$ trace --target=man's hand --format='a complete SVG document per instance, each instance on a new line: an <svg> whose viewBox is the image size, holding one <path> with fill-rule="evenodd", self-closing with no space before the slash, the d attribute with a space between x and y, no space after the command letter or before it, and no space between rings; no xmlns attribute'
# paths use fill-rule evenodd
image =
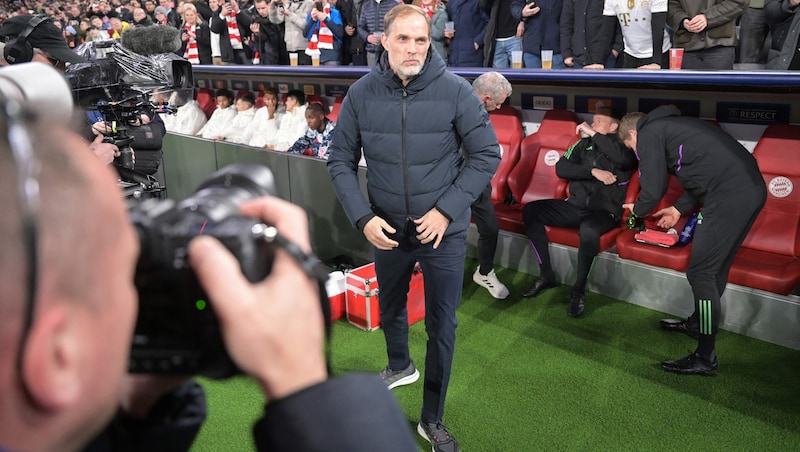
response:
<svg viewBox="0 0 800 452"><path fill-rule="evenodd" d="M431 208L423 217L413 221L417 224L416 230L418 234L416 237L423 245L435 240L432 248L437 249L450 222L444 215L435 208Z"/></svg>
<svg viewBox="0 0 800 452"><path fill-rule="evenodd" d="M524 17L529 17L538 14L540 11L540 7L536 6L535 2L531 2L531 3L526 4L521 13L523 18Z"/></svg>
<svg viewBox="0 0 800 452"><path fill-rule="evenodd" d="M286 251L277 247L271 273L263 281L251 283L241 274L240 264L220 242L208 236L199 236L190 243L189 252L190 262L209 298L220 324L221 333L230 356L239 368L259 381L267 397L271 402L326 380L327 375L323 351L324 321L319 303L318 282L307 275ZM243 203L239 211L244 215L261 219L275 226L286 239L298 245L308 254L311 250L308 235L307 219L303 209L275 197L265 197Z"/></svg>
<svg viewBox="0 0 800 452"><path fill-rule="evenodd" d="M706 16L703 14L699 14L691 19L686 19L683 21L683 25L686 30L692 33L699 33L706 29L707 25L708 25Z"/></svg>
<svg viewBox="0 0 800 452"><path fill-rule="evenodd" d="M573 67L574 65L574 58L572 57L566 57L568 58L564 58L564 64L569 67Z"/></svg>
<svg viewBox="0 0 800 452"><path fill-rule="evenodd" d="M377 248L383 250L390 250L398 246L398 242L387 237L384 231L394 235L397 231L382 218L378 216L375 216L366 223L363 228L363 232L368 241Z"/></svg>
<svg viewBox="0 0 800 452"><path fill-rule="evenodd" d="M597 168L593 168L591 171L592 176L601 182L606 185L610 185L616 183L617 179L616 175L609 171L604 170Z"/></svg>
<svg viewBox="0 0 800 452"><path fill-rule="evenodd" d="M112 163L114 158L120 155L120 152L117 146L111 143L103 143L104 136L102 134L98 134L95 138L93 142L89 144L89 146L93 153L102 161L106 164Z"/></svg>
<svg viewBox="0 0 800 452"><path fill-rule="evenodd" d="M682 214L673 206L668 207L658 211L653 214L656 217L660 217L657 222L657 226L666 229L672 228L676 224L680 218Z"/></svg>
<svg viewBox="0 0 800 452"><path fill-rule="evenodd" d="M258 22L254 22L250 24L250 29L252 33L259 33L260 29L260 23Z"/></svg>
<svg viewBox="0 0 800 452"><path fill-rule="evenodd" d="M660 64L654 63L650 63L650 64L639 66L638 69L643 70L660 70L661 68Z"/></svg>
<svg viewBox="0 0 800 452"><path fill-rule="evenodd" d="M597 133L588 123L584 122L583 122L576 127L576 134L581 135L586 135L590 137L592 137Z"/></svg>
<svg viewBox="0 0 800 452"><path fill-rule="evenodd" d="M345 27L345 31L348 36L352 36L356 33L356 29L351 25L346 25Z"/></svg>
<svg viewBox="0 0 800 452"><path fill-rule="evenodd" d="M593 63L595 64L591 64L583 66L583 69L592 70L604 69L604 64L603 64Z"/></svg>

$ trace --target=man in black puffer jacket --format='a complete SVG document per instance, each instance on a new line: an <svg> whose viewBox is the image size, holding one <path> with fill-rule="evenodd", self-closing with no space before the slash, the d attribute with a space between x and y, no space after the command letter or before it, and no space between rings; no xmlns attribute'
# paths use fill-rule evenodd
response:
<svg viewBox="0 0 800 452"><path fill-rule="evenodd" d="M534 297L546 289L555 285L556 280L550 260L545 225L561 227L578 228L580 238L577 274L567 312L570 317L578 317L583 313L585 301L585 287L593 261L598 253L602 234L620 226L623 204L629 180L638 163L632 150L626 148L616 135L621 116L615 112L606 110L595 113L591 127L585 122L577 127L577 132L588 136L574 144L556 164L556 175L569 181L569 198L565 200L555 199L532 201L523 207L523 219L526 231L539 261L540 278L522 293L526 297Z"/></svg>
<svg viewBox="0 0 800 452"><path fill-rule="evenodd" d="M409 354L406 302L409 283L415 262L419 261L425 277L426 329L428 335L422 412L418 432L434 444L434 450L458 450L456 441L441 422L454 352L457 307L460 303L466 250L465 244L471 204L488 184L499 163L499 145L488 115L467 81L448 72L441 57L430 48L430 19L419 7L399 4L388 12L384 24L384 34L371 72L351 86L341 108L328 162L333 187L351 222L362 231L375 248L375 265L380 291L381 322L386 340L389 364L380 374L389 388L415 382L419 376ZM368 203L360 189L357 174L362 149L368 168Z"/></svg>

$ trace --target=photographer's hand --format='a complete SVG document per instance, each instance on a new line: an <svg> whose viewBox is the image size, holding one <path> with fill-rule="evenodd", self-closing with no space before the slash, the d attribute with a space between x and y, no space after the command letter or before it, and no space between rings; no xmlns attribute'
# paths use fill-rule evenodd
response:
<svg viewBox="0 0 800 452"><path fill-rule="evenodd" d="M252 284L242 275L238 261L222 244L213 238L200 236L191 242L189 252L190 260L201 284L206 291L219 320L223 338L230 355L240 369L258 380L269 400L273 401L327 380L327 374L323 352L324 322L319 304L318 283L304 272L293 258L281 248L277 248L271 274L265 280ZM306 214L301 208L274 197L266 197L243 204L240 210L244 215L253 216L275 226L284 237L300 246L306 253L310 252Z"/></svg>
<svg viewBox="0 0 800 452"><path fill-rule="evenodd" d="M113 144L103 142L104 137L102 134L98 134L95 138L93 142L89 144L89 146L93 153L102 161L106 164L112 163L114 158L120 155L118 147Z"/></svg>

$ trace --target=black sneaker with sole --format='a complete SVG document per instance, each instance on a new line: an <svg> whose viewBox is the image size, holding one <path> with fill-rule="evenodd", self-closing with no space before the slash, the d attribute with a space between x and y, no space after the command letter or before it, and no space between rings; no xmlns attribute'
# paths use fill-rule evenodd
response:
<svg viewBox="0 0 800 452"><path fill-rule="evenodd" d="M447 429L445 425L441 422L433 423L426 423L421 421L417 427L417 431L420 436L431 443L432 449L431 447L432 452L461 452L457 442Z"/></svg>
<svg viewBox="0 0 800 452"><path fill-rule="evenodd" d="M407 368L399 371L392 370L388 365L380 372L380 376L389 389L392 389L398 386L411 384L417 381L420 376L412 361Z"/></svg>
<svg viewBox="0 0 800 452"><path fill-rule="evenodd" d="M695 351L685 357L679 359L668 361L663 361L661 365L663 369L669 372L685 375L697 375L712 376L717 374L719 367L715 352L712 356L710 360L706 360Z"/></svg>

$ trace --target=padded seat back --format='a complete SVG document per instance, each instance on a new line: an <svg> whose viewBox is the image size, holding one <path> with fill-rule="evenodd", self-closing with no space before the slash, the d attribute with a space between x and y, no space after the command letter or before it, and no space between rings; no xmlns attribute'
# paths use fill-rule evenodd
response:
<svg viewBox="0 0 800 452"><path fill-rule="evenodd" d="M800 126L779 124L769 126L759 140L753 153L756 158L767 187L767 199L765 205L741 247L788 256L800 256L800 182Z"/></svg>
<svg viewBox="0 0 800 452"><path fill-rule="evenodd" d="M507 181L508 175L518 161L520 153L521 143L524 136L524 130L519 112L515 108L508 106L504 106L489 115L502 150L501 160L495 174L491 180L492 190L492 202L504 201L510 192Z"/></svg>
<svg viewBox="0 0 800 452"><path fill-rule="evenodd" d="M207 118L210 118L216 108L216 104L215 95L214 91L209 88L199 88L195 99L205 114Z"/></svg>
<svg viewBox="0 0 800 452"><path fill-rule="evenodd" d="M334 101L331 111L327 114L327 118L335 122L338 120L338 114L341 108L343 100L343 96L337 96Z"/></svg>
<svg viewBox="0 0 800 452"><path fill-rule="evenodd" d="M508 175L508 185L513 197L514 201L523 205L529 202L541 199L561 199L565 198L567 183L555 174L555 165L568 148L580 138L575 132L579 119L574 112L566 110L551 110L546 113L539 130L523 139L520 151L520 159Z"/></svg>

